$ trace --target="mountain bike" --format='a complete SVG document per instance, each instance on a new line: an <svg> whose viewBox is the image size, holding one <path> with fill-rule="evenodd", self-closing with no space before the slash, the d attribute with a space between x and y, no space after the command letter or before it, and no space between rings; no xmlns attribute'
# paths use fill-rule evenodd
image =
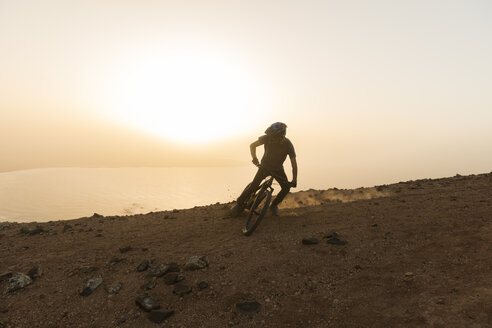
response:
<svg viewBox="0 0 492 328"><path fill-rule="evenodd" d="M271 174L266 177L260 185L257 191L251 194L251 195L245 203L245 208L250 210L249 212L242 229L242 233L246 236L250 236L253 232L258 226L265 215L270 205L272 199L272 195L274 190L272 186L274 178ZM248 185L246 188L250 187Z"/></svg>

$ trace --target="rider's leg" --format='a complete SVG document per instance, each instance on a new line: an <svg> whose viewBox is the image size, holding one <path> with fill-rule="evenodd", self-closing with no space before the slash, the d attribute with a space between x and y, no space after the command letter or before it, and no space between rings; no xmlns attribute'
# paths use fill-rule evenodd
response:
<svg viewBox="0 0 492 328"><path fill-rule="evenodd" d="M274 177L280 185L281 186L281 190L272 202L271 206L272 210L278 214L278 210L276 210L277 207L284 198L289 192L291 187L290 183L283 168L279 169L272 173L274 173Z"/></svg>
<svg viewBox="0 0 492 328"><path fill-rule="evenodd" d="M237 202L238 206L239 204L241 207L251 194L257 190L261 182L268 174L265 170L260 167L257 172L253 180L249 186L249 187L245 188L245 189L239 197L238 196Z"/></svg>

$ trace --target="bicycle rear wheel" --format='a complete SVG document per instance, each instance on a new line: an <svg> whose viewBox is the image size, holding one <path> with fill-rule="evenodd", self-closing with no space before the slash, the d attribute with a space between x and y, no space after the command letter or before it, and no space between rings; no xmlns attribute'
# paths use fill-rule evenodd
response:
<svg viewBox="0 0 492 328"><path fill-rule="evenodd" d="M258 226L265 215L267 211L271 201L272 196L272 192L263 187L258 193L253 204L250 209L248 216L246 219L242 232L246 236L250 236Z"/></svg>

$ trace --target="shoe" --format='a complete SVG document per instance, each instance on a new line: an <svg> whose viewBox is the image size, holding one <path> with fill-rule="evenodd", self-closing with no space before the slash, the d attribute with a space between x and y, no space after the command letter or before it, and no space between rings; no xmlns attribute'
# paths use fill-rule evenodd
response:
<svg viewBox="0 0 492 328"><path fill-rule="evenodd" d="M274 216L279 216L279 210L277 206L272 206L271 205L270 210Z"/></svg>
<svg viewBox="0 0 492 328"><path fill-rule="evenodd" d="M232 217L237 217L241 215L241 214L244 210L245 209L237 204L236 205L232 207L230 215Z"/></svg>

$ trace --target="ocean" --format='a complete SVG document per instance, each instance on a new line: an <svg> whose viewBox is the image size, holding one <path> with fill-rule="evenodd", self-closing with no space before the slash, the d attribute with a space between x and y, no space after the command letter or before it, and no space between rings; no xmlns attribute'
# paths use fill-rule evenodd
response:
<svg viewBox="0 0 492 328"><path fill-rule="evenodd" d="M180 167L158 168L141 167L107 168L56 168L25 170L0 173L0 221L15 221L20 222L62 220L90 216L96 213L103 215L127 215L157 211L188 208L205 205L230 202L234 200L254 176L256 169L253 165L234 167ZM349 168L341 168L320 166L316 167L302 164L299 171L298 186L293 192L307 189L350 188L397 182L396 176L380 175L376 172L356 171ZM291 169L289 164L286 168L287 176L291 178ZM276 193L281 188L275 183Z"/></svg>

